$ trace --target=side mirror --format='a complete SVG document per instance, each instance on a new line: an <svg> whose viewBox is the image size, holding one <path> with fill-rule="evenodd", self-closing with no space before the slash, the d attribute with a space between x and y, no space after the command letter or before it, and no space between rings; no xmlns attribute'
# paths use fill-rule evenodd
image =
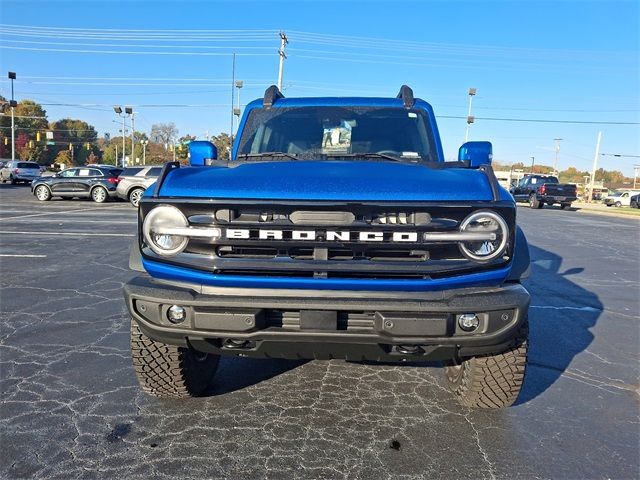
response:
<svg viewBox="0 0 640 480"><path fill-rule="evenodd" d="M459 150L458 157L458 161L468 161L471 168L477 168L482 165L491 165L492 159L492 145L490 142L483 141L479 142L468 142L462 145Z"/></svg>
<svg viewBox="0 0 640 480"><path fill-rule="evenodd" d="M191 141L188 146L189 150L190 166L208 166L212 161L217 159L217 149L214 144L208 141Z"/></svg>

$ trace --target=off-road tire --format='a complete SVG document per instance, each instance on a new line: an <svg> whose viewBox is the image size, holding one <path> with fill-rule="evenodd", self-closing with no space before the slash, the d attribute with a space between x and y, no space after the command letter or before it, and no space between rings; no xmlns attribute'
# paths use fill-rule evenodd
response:
<svg viewBox="0 0 640 480"><path fill-rule="evenodd" d="M175 398L181 398L198 396L209 386L217 368L220 356L202 353L192 349L170 345L154 341L145 335L140 329L136 322L131 321L131 348L133 365L141 388L147 393L156 397Z"/></svg>
<svg viewBox="0 0 640 480"><path fill-rule="evenodd" d="M543 207L543 203L538 200L535 194L531 193L529 197L529 204L530 208L534 209L538 209Z"/></svg>
<svg viewBox="0 0 640 480"><path fill-rule="evenodd" d="M506 351L493 355L486 355L467 358L451 363L445 367L445 373L449 386L462 405L469 407L497 409L510 406L516 401L524 380L528 351L528 323L524 323L512 344Z"/></svg>

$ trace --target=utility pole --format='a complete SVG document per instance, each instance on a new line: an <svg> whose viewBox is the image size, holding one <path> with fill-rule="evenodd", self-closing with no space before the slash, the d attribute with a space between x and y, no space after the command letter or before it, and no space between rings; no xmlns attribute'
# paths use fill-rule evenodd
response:
<svg viewBox="0 0 640 480"><path fill-rule="evenodd" d="M11 140L12 138L11 160L14 161L15 159L15 130L14 111L17 103L14 99L14 81L16 78L16 72L8 72L8 77L11 81L11 98L10 102L11 114Z"/></svg>
<svg viewBox="0 0 640 480"><path fill-rule="evenodd" d="M596 147L594 158L593 166L591 174L590 183L589 195L587 201L589 203L591 203L593 195L594 186L596 169L597 169L597 163L600 151L601 140L602 136L602 132L598 132Z"/></svg>
<svg viewBox="0 0 640 480"><path fill-rule="evenodd" d="M560 142L564 139L560 138L554 138L555 143L556 141L555 150L555 154L554 173L558 175L558 157L560 149Z"/></svg>
<svg viewBox="0 0 640 480"><path fill-rule="evenodd" d="M634 165L634 179L633 188L635 191L637 181L638 173L640 170L640 165Z"/></svg>
<svg viewBox="0 0 640 480"><path fill-rule="evenodd" d="M535 158L536 157L532 156L530 157L532 161L531 164L531 173L533 173Z"/></svg>
<svg viewBox="0 0 640 480"><path fill-rule="evenodd" d="M465 136L465 143L468 141L470 126L474 122L474 118L472 115L472 100L474 96L475 96L477 92L477 88L469 88L468 94L469 96L469 103L467 119L467 124Z"/></svg>
<svg viewBox="0 0 640 480"><path fill-rule="evenodd" d="M279 56L279 64L278 81L277 85L279 90L282 91L284 61L287 57L285 53L285 48L288 43L287 35L283 32L280 32L279 35L281 40L280 49L278 50Z"/></svg>
<svg viewBox="0 0 640 480"><path fill-rule="evenodd" d="M231 112L230 135L230 141L233 146L234 121L234 99L235 77L235 69L236 55L237 54L233 53L232 62L232 71L231 94Z"/></svg>
<svg viewBox="0 0 640 480"><path fill-rule="evenodd" d="M143 148L143 165L146 165L146 147L148 143L148 140L146 139L142 139L140 143L142 144Z"/></svg>

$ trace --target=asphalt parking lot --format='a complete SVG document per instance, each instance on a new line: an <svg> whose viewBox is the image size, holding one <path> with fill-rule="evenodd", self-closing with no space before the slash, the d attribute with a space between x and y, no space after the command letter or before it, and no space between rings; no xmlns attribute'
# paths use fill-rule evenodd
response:
<svg viewBox="0 0 640 480"><path fill-rule="evenodd" d="M523 391L516 406L498 412L460 408L448 391L439 365L395 365L315 361L304 362L269 360L224 359L207 397L181 401L158 400L144 395L137 385L129 355L129 321L120 289L133 274L127 269L129 245L136 231L136 211L126 203L95 204L89 201L37 202L27 187L0 185L0 436L0 478L176 478L328 478L371 479L398 478L636 478L640 475L639 442L640 222L634 218L613 218L551 208L540 210L519 209L519 220L531 244L533 272L526 284L532 294L530 362Z"/></svg>

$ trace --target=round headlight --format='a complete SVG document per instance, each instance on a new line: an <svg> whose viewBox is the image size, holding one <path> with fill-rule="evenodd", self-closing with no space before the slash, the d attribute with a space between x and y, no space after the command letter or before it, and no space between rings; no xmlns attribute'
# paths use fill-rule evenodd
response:
<svg viewBox="0 0 640 480"><path fill-rule="evenodd" d="M143 232L144 238L148 246L157 254L163 256L172 256L181 252L186 246L188 242L188 238L184 236L167 234L166 231L171 229L188 227L188 221L182 212L174 206L163 205L155 208L150 211L145 218L143 225Z"/></svg>
<svg viewBox="0 0 640 480"><path fill-rule="evenodd" d="M495 259L503 253L507 245L509 234L508 226L502 217L495 213L488 211L479 211L471 214L463 221L460 227L460 232L477 234L480 239L460 242L459 247L463 254L467 257L475 261L484 262Z"/></svg>

